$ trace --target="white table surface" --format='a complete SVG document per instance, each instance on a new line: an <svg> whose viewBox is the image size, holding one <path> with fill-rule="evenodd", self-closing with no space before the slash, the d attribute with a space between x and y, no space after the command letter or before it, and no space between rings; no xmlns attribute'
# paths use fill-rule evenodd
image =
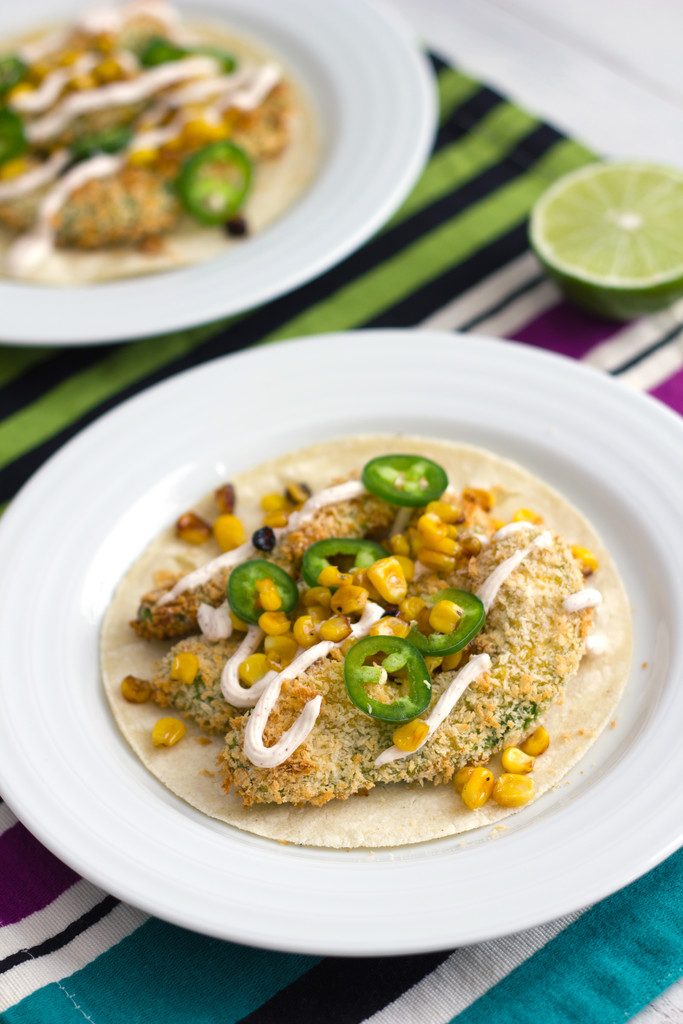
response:
<svg viewBox="0 0 683 1024"><path fill-rule="evenodd" d="M683 2L679 0L497 0L383 0L403 15L426 44L463 70L483 80L598 152L615 157L652 159L683 166L683 61L680 54L683 37ZM673 986L633 1020L639 1024L679 1024L683 1019L683 981Z"/></svg>

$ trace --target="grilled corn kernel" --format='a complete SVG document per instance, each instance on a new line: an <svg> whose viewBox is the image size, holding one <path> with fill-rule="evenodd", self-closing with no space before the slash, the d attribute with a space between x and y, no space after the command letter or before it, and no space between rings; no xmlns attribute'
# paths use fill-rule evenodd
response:
<svg viewBox="0 0 683 1024"><path fill-rule="evenodd" d="M331 641L337 643L342 641L351 634L351 626L348 619L342 615L336 615L321 624L319 628L319 635L322 640Z"/></svg>
<svg viewBox="0 0 683 1024"><path fill-rule="evenodd" d="M294 505L303 505L311 495L311 490L308 485L302 482L294 482L287 485L286 490L286 498Z"/></svg>
<svg viewBox="0 0 683 1024"><path fill-rule="evenodd" d="M491 511L495 504L495 497L492 491L478 488L467 488L463 490L463 499L474 503L487 512Z"/></svg>
<svg viewBox="0 0 683 1024"><path fill-rule="evenodd" d="M269 668L280 671L292 662L297 653L298 647L296 640L291 636L267 636L264 642L264 646L267 663Z"/></svg>
<svg viewBox="0 0 683 1024"><path fill-rule="evenodd" d="M447 527L434 513L425 513L417 520L417 530L424 543L428 546L447 537Z"/></svg>
<svg viewBox="0 0 683 1024"><path fill-rule="evenodd" d="M455 602L448 600L440 600L435 603L430 612L429 617L429 623L434 631L447 634L453 632L456 628L463 614L463 610Z"/></svg>
<svg viewBox="0 0 683 1024"><path fill-rule="evenodd" d="M102 83L107 83L115 81L122 76L122 69L120 64L112 57L108 57L102 61L95 69L95 75L98 81Z"/></svg>
<svg viewBox="0 0 683 1024"><path fill-rule="evenodd" d="M178 538L186 542L197 545L205 543L211 535L211 528L207 522L193 512L187 512L179 517L176 523L176 534Z"/></svg>
<svg viewBox="0 0 683 1024"><path fill-rule="evenodd" d="M442 538L434 539L429 541L425 541L425 548L434 551L454 557L457 556L460 550L460 544L454 539L447 536Z"/></svg>
<svg viewBox="0 0 683 1024"><path fill-rule="evenodd" d="M117 38L115 34L111 33L99 33L95 39L95 45L102 53L111 53L117 47Z"/></svg>
<svg viewBox="0 0 683 1024"><path fill-rule="evenodd" d="M543 523L543 518L534 511L527 508L521 508L516 510L511 519L512 522L528 522L538 526Z"/></svg>
<svg viewBox="0 0 683 1024"><path fill-rule="evenodd" d="M426 656L424 660L430 674L433 674L436 670L442 666L443 658L436 656Z"/></svg>
<svg viewBox="0 0 683 1024"><path fill-rule="evenodd" d="M140 148L130 151L127 157L127 162L130 166L137 167L144 167L152 164L159 158L159 150L154 148Z"/></svg>
<svg viewBox="0 0 683 1024"><path fill-rule="evenodd" d="M415 566L414 561L407 557L402 555L395 555L396 560L398 561L401 568L405 579L409 582L413 579L415 571Z"/></svg>
<svg viewBox="0 0 683 1024"><path fill-rule="evenodd" d="M86 91L97 87L98 83L94 75L89 73L83 73L85 74L74 75L69 81L68 88L73 91Z"/></svg>
<svg viewBox="0 0 683 1024"><path fill-rule="evenodd" d="M203 144L223 139L226 135L226 130L223 124L219 122L212 123L202 118L192 118L183 125L182 133L184 142L190 146L203 145Z"/></svg>
<svg viewBox="0 0 683 1024"><path fill-rule="evenodd" d="M543 726L539 726L519 747L524 753L534 757L541 755L548 749L550 742L550 738L548 732Z"/></svg>
<svg viewBox="0 0 683 1024"><path fill-rule="evenodd" d="M479 537L472 535L460 537L460 546L463 553L468 556L476 556L482 551L482 542Z"/></svg>
<svg viewBox="0 0 683 1024"><path fill-rule="evenodd" d="M443 522L447 524L460 523L464 518L462 509L458 506L443 500L430 502L427 506L426 512L435 514Z"/></svg>
<svg viewBox="0 0 683 1024"><path fill-rule="evenodd" d="M214 500L220 512L226 514L232 514L234 511L236 500L235 487L230 483L226 483L214 491Z"/></svg>
<svg viewBox="0 0 683 1024"><path fill-rule="evenodd" d="M265 611L259 616L258 623L261 629L269 636L280 636L286 634L291 629L291 623L286 614L280 611Z"/></svg>
<svg viewBox="0 0 683 1024"><path fill-rule="evenodd" d="M293 636L299 646L304 648L308 648L314 645L318 641L317 625L313 618L309 615L302 615L295 620L293 628Z"/></svg>
<svg viewBox="0 0 683 1024"><path fill-rule="evenodd" d="M82 51L75 49L69 49L71 50L66 50L61 53L57 62L59 66L66 67L72 66L79 60L82 55Z"/></svg>
<svg viewBox="0 0 683 1024"><path fill-rule="evenodd" d="M474 768L463 785L460 795L468 809L473 810L480 808L488 801L494 791L494 775L488 768L479 766Z"/></svg>
<svg viewBox="0 0 683 1024"><path fill-rule="evenodd" d="M443 660L442 667L444 671L451 671L457 669L463 657L463 651L458 651L458 652L445 656Z"/></svg>
<svg viewBox="0 0 683 1024"><path fill-rule="evenodd" d="M406 597L401 603L399 607L399 612L402 618L409 622L415 620L419 614L426 606L424 601L418 597Z"/></svg>
<svg viewBox="0 0 683 1024"><path fill-rule="evenodd" d="M213 528L214 535L219 545L223 551L227 551L232 550L245 542L246 536L244 526L239 518L231 514L222 514L214 521Z"/></svg>
<svg viewBox="0 0 683 1024"><path fill-rule="evenodd" d="M518 807L528 803L534 796L534 783L530 776L510 773L503 773L496 782L492 795L495 802L504 807Z"/></svg>
<svg viewBox="0 0 683 1024"><path fill-rule="evenodd" d="M377 561L367 569L367 577L376 589L382 599L392 604L400 603L405 597L407 593L407 584L401 565L396 556L391 556Z"/></svg>
<svg viewBox="0 0 683 1024"><path fill-rule="evenodd" d="M410 555L410 545L407 536L399 533L390 538L388 544L388 545L393 554L406 557Z"/></svg>
<svg viewBox="0 0 683 1024"><path fill-rule="evenodd" d="M240 681L248 687L259 681L266 673L269 667L266 655L262 653L256 653L248 656L245 660L241 662L238 668L238 674Z"/></svg>
<svg viewBox="0 0 683 1024"><path fill-rule="evenodd" d="M191 684L194 680L197 674L199 666L199 662L197 656L190 652L183 651L175 655L172 660L171 671L171 678L182 682L187 685Z"/></svg>
<svg viewBox="0 0 683 1024"><path fill-rule="evenodd" d="M595 555L591 550L579 545L574 545L571 549L572 555L579 561L583 575L588 576L597 570L599 565L598 561Z"/></svg>
<svg viewBox="0 0 683 1024"><path fill-rule="evenodd" d="M262 509L265 513L269 513L283 511L288 508L288 503L286 497L280 493L272 492L262 496L260 503Z"/></svg>
<svg viewBox="0 0 683 1024"><path fill-rule="evenodd" d="M393 743L399 750L407 752L413 752L417 750L424 741L429 733L429 727L427 723L419 718L400 726L395 730L392 736Z"/></svg>
<svg viewBox="0 0 683 1024"><path fill-rule="evenodd" d="M121 693L125 700L132 703L144 703L149 699L151 690L149 682L140 678L128 674L122 681L120 687Z"/></svg>
<svg viewBox="0 0 683 1024"><path fill-rule="evenodd" d="M320 573L318 579L318 584L323 587L333 587L337 588L352 582L352 578L350 574L341 572L335 565L327 565Z"/></svg>
<svg viewBox="0 0 683 1024"><path fill-rule="evenodd" d="M321 586L317 586L306 591L303 596L303 602L305 606L310 607L316 605L324 608L329 609L331 601L331 593L328 588Z"/></svg>
<svg viewBox="0 0 683 1024"><path fill-rule="evenodd" d="M503 750L501 761L502 766L505 772L516 774L526 774L533 770L535 759L518 747L512 746Z"/></svg>
<svg viewBox="0 0 683 1024"><path fill-rule="evenodd" d="M186 726L184 722L178 719L170 717L161 717L154 725L151 733L152 743L156 746L160 746L171 747L181 740L186 734Z"/></svg>
<svg viewBox="0 0 683 1024"><path fill-rule="evenodd" d="M369 634L373 636L397 636L403 638L407 637L410 631L410 627L408 623L397 618L389 616L385 616L376 623L370 628Z"/></svg>
<svg viewBox="0 0 683 1024"><path fill-rule="evenodd" d="M279 511L268 513L264 516L263 522L265 526L268 526L274 529L281 528L287 525L288 519L288 512L284 511Z"/></svg>
<svg viewBox="0 0 683 1024"><path fill-rule="evenodd" d="M455 570L455 557L439 552L423 548L419 556L419 561L425 566L436 571L448 574Z"/></svg>
<svg viewBox="0 0 683 1024"><path fill-rule="evenodd" d="M314 623L318 624L330 617L330 609L320 605L311 605L307 610L307 614L313 619Z"/></svg>
<svg viewBox="0 0 683 1024"><path fill-rule="evenodd" d="M245 632L249 629L249 625L237 616L234 612L230 611L230 617L232 624L233 628L236 630Z"/></svg>
<svg viewBox="0 0 683 1024"><path fill-rule="evenodd" d="M367 575L367 570L362 568L357 568L352 571L352 580L354 584L362 587L368 592L368 596L371 601L378 603L383 599L369 579Z"/></svg>
<svg viewBox="0 0 683 1024"><path fill-rule="evenodd" d="M470 765L466 765L457 772L454 778L454 785L456 792L460 794L465 784L471 776L474 770L474 766Z"/></svg>
<svg viewBox="0 0 683 1024"><path fill-rule="evenodd" d="M272 579L265 577L256 581L255 585L259 598L259 602L264 610L272 612L278 611L282 606L282 599L277 587Z"/></svg>
<svg viewBox="0 0 683 1024"><path fill-rule="evenodd" d="M23 157L19 157L5 162L0 167L0 180L9 180L17 177L27 171L28 167L28 161Z"/></svg>
<svg viewBox="0 0 683 1024"><path fill-rule="evenodd" d="M362 587L349 584L345 584L337 590L331 598L331 609L336 612L346 615L359 614L363 611L368 599L368 591Z"/></svg>
<svg viewBox="0 0 683 1024"><path fill-rule="evenodd" d="M23 95L25 95L34 91L33 86L25 82L18 84L11 89L6 98L8 103L11 104L14 100Z"/></svg>
<svg viewBox="0 0 683 1024"><path fill-rule="evenodd" d="M410 547L410 553L413 558L419 557L420 552L424 546L424 543L417 529L411 526L407 531L407 535Z"/></svg>

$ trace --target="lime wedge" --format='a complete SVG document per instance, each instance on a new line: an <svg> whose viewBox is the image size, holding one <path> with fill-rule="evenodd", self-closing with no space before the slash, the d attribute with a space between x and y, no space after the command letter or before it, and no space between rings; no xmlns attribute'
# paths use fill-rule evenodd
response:
<svg viewBox="0 0 683 1024"><path fill-rule="evenodd" d="M538 258L570 300L604 316L624 320L660 309L683 295L683 171L644 163L595 163L564 176L543 194L533 208L530 226L530 242Z"/></svg>

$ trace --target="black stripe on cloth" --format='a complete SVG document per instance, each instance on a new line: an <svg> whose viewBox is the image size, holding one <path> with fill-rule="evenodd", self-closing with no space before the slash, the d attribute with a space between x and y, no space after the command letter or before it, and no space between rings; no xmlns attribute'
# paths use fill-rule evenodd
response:
<svg viewBox="0 0 683 1024"><path fill-rule="evenodd" d="M661 349L665 347L677 337L683 330L683 324L677 324L666 333L648 347L617 367L610 370L611 374L617 376L629 370L642 362Z"/></svg>
<svg viewBox="0 0 683 1024"><path fill-rule="evenodd" d="M370 240L366 245L319 278L237 321L250 340L241 340L239 344L221 349L221 353L235 351L270 333L289 320L375 267L380 262L394 255L397 251L426 234L448 214L437 200L440 211L428 216L431 207L424 208ZM75 349L60 352L31 368L0 390L0 407L5 418L32 402L76 372L87 369L107 357L114 349L114 345ZM500 96L486 87L481 87L455 111L442 127L433 152L465 135L497 105L502 101ZM223 335L232 329L226 328Z"/></svg>
<svg viewBox="0 0 683 1024"><path fill-rule="evenodd" d="M427 57L435 74L438 74L444 70L451 67L451 66L434 52L428 51L427 53Z"/></svg>
<svg viewBox="0 0 683 1024"><path fill-rule="evenodd" d="M242 1020L239 1024L283 1024L295 1021L300 1024L357 1024L396 999L439 966L450 954L450 950L441 953L385 958L379 961L375 958L327 958Z"/></svg>
<svg viewBox="0 0 683 1024"><path fill-rule="evenodd" d="M493 316L497 315L519 298L526 294L548 280L544 275L540 274L529 279L525 282L521 284L487 309L458 326L458 329L464 331L470 331L486 320Z"/></svg>
<svg viewBox="0 0 683 1024"><path fill-rule="evenodd" d="M0 961L0 975L27 961L36 959L59 950L106 916L121 902L112 896L107 896L61 931L42 942L32 947L19 950Z"/></svg>

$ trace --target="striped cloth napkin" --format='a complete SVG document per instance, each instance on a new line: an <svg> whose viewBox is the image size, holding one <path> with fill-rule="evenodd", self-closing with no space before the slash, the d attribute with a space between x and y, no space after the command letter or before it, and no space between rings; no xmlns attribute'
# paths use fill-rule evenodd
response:
<svg viewBox="0 0 683 1024"><path fill-rule="evenodd" d="M95 888L47 852L0 802L0 1019L7 1024L191 1024L222 1022L325 1024L435 1024L455 1019L460 1024L477 1024L502 1019L609 1024L626 1021L683 974L683 854L678 854L620 893L585 911L520 934L455 951L389 959L346 960L265 952L199 936L149 917ZM177 371L258 342L362 326L419 326L494 334L582 359L683 411L682 306L626 326L594 319L564 304L528 251L525 221L532 203L556 177L592 159L591 153L489 89L434 59L441 107L440 127L430 162L408 200L381 233L331 272L265 307L225 323L132 345L66 350L0 348L0 502L6 502L42 462L85 425L128 396Z"/></svg>

